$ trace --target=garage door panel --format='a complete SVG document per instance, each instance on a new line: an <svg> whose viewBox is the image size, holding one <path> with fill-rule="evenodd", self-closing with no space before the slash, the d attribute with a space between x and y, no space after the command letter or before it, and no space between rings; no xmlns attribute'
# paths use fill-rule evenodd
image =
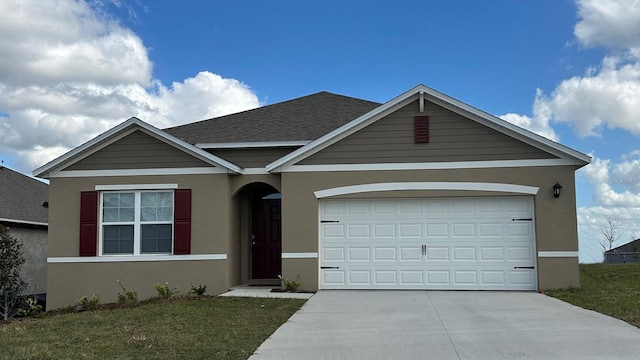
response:
<svg viewBox="0 0 640 360"><path fill-rule="evenodd" d="M396 226L396 224L374 224L373 227L373 237L376 238L393 238L397 237Z"/></svg>
<svg viewBox="0 0 640 360"><path fill-rule="evenodd" d="M398 260L397 256L397 252L395 247L376 247L374 250L374 260L377 261L396 261Z"/></svg>
<svg viewBox="0 0 640 360"><path fill-rule="evenodd" d="M418 223L405 223L399 225L399 237L402 238L421 238L422 236L422 224Z"/></svg>
<svg viewBox="0 0 640 360"><path fill-rule="evenodd" d="M478 260L476 254L476 248L474 247L454 247L453 254L453 261L476 261Z"/></svg>
<svg viewBox="0 0 640 360"><path fill-rule="evenodd" d="M448 238L449 234L449 225L446 223L430 223L426 224L426 237L431 238L437 237L441 237Z"/></svg>
<svg viewBox="0 0 640 360"><path fill-rule="evenodd" d="M347 231L348 237L352 238L356 238L360 237L369 238L371 237L370 226L371 225L365 224L347 224L346 226L348 230Z"/></svg>
<svg viewBox="0 0 640 360"><path fill-rule="evenodd" d="M329 267L320 271L320 287L328 289L438 289L535 290L537 284L535 265L533 206L532 197L496 197L490 198L387 199L365 200L322 200L320 208L321 220L330 220L320 224L321 267Z"/></svg>

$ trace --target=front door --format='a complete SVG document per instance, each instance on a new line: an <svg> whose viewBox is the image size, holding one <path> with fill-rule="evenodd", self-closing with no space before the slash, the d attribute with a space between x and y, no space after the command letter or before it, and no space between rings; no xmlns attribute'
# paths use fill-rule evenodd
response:
<svg viewBox="0 0 640 360"><path fill-rule="evenodd" d="M252 279L275 279L281 272L281 203L280 199L257 199L253 201L252 218Z"/></svg>

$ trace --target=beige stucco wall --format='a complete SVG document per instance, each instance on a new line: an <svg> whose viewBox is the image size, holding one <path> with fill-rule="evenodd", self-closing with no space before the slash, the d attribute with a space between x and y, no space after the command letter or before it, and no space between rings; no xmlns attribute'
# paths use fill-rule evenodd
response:
<svg viewBox="0 0 640 360"><path fill-rule="evenodd" d="M96 185L131 184L177 184L179 188L192 188L192 227L191 254L227 254L230 238L230 226L231 201L225 189L229 186L229 174L210 174L208 175L182 175L123 177L69 178L54 178L50 179L49 238L49 257L78 257L80 192L94 190ZM117 277L133 290L139 291L139 296L153 295L153 285L158 281L176 281L182 278L181 288L189 284L183 281L191 281L207 285L208 293L212 294L229 289L226 260L213 260L209 265L209 261L135 262L121 262L105 264L87 263L48 263L47 289L48 307L52 308L69 305L68 302L99 291L103 300L114 299L115 292L107 290L116 285L114 276L103 274L98 269L117 269ZM148 286L152 291L144 291Z"/></svg>
<svg viewBox="0 0 640 360"><path fill-rule="evenodd" d="M180 294L186 294L192 285L207 285L207 294L218 294L227 290L225 277L226 260L202 260L198 261L142 262L77 263L69 264L48 264L48 271L47 310L73 305L80 298L84 296L90 297L96 293L102 303L117 302L117 293L122 291L117 282L119 279L128 290L137 292L139 300L146 299L157 296L154 284L168 282L171 288L177 287Z"/></svg>
<svg viewBox="0 0 640 360"><path fill-rule="evenodd" d="M373 172L365 171L313 173L295 172L282 174L282 223L283 252L318 252L318 202L313 193L319 190L351 185L390 182L443 182L452 181L504 183L540 187L538 194L534 196L535 215L536 251L578 251L574 166L549 166L547 167L435 170L405 171L381 171ZM551 260L545 259L537 265L539 285L541 289L577 285L579 281L577 258L560 258ZM307 271L315 276L301 276L302 288L316 290L318 286L317 274L318 260L283 259L283 272L285 277L293 277L301 271ZM364 198L369 196L384 197L479 196L495 196L496 192L470 191L394 191L351 195L352 198ZM552 187L557 181L563 186L560 198L553 198Z"/></svg>

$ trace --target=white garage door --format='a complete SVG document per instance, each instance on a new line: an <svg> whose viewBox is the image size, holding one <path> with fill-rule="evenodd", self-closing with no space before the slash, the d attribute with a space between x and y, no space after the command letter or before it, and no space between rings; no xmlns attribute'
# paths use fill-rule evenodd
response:
<svg viewBox="0 0 640 360"><path fill-rule="evenodd" d="M320 289L426 289L495 290L535 290L537 286L533 210L533 202L530 196L511 197L348 200L320 200Z"/></svg>

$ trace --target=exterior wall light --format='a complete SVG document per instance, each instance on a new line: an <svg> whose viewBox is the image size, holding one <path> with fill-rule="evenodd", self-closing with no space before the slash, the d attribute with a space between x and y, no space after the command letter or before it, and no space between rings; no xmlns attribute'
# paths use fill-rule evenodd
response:
<svg viewBox="0 0 640 360"><path fill-rule="evenodd" d="M556 199L557 198L561 195L560 194L562 186L557 182L556 183L553 187L553 195Z"/></svg>

